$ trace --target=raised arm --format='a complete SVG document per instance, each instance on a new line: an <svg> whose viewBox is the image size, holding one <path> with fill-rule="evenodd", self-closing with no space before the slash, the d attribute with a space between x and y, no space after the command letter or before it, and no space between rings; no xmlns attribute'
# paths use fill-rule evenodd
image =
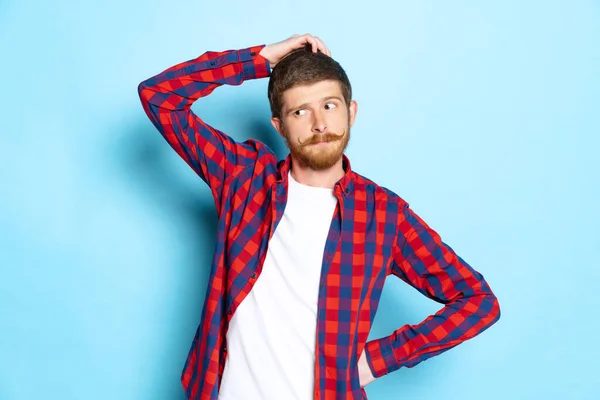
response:
<svg viewBox="0 0 600 400"><path fill-rule="evenodd" d="M255 141L251 140L241 143L235 142L232 138L202 121L191 109L191 105L199 98L209 94L221 84L240 85L245 80L270 76L271 68L291 51L307 44L311 45L314 52L319 51L330 54L320 39L309 34L293 36L283 41L266 46L262 45L235 51L207 52L195 59L178 64L139 84L138 91L144 110L154 125L171 146L186 162L211 188L216 206L220 209L222 191L225 177L235 172L236 168L248 166L256 160L258 153Z"/></svg>
<svg viewBox="0 0 600 400"><path fill-rule="evenodd" d="M397 330L390 336L368 342L365 352L371 371L376 378L403 367L413 367L424 360L441 353L482 332L498 320L500 316L499 303L482 275L472 268L441 240L440 236L406 205L398 223L399 233L391 272L426 296L445 305L441 310L427 318L419 325L406 325Z"/></svg>
<svg viewBox="0 0 600 400"><path fill-rule="evenodd" d="M264 46L256 46L236 51L207 52L195 59L178 64L140 83L138 87L138 91L144 110L154 125L171 146L186 162L210 187L217 207L219 209L223 183L226 176L232 173L236 167L243 167L256 160L257 152L252 141L238 143L227 135L203 122L191 109L192 103L201 97L206 96L222 84L239 85L248 79L265 77L269 75L270 68L268 60L259 54Z"/></svg>

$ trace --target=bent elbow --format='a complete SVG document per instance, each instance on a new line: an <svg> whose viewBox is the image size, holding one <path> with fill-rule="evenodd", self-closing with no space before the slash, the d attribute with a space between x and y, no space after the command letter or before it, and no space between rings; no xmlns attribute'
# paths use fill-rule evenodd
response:
<svg viewBox="0 0 600 400"><path fill-rule="evenodd" d="M490 291L486 296L486 302L489 304L486 318L488 321L487 325L488 327L496 323L500 319L501 313L499 302L497 297Z"/></svg>
<svg viewBox="0 0 600 400"><path fill-rule="evenodd" d="M143 103L144 101L144 100L147 96L144 94L145 92L148 88L147 81L141 81L143 82L139 83L137 90L138 90L138 94Z"/></svg>

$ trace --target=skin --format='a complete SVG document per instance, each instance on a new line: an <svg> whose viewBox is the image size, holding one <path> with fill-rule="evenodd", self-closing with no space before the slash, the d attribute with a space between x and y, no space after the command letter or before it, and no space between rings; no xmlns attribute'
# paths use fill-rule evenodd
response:
<svg viewBox="0 0 600 400"><path fill-rule="evenodd" d="M289 89L283 93L283 106L281 118L271 118L272 125L285 140L290 150L292 164L291 173L295 180L308 186L333 188L335 184L344 174L341 156L349 141L351 127L354 123L358 109L357 101L352 100L348 107L345 103L339 83L335 81L323 81L315 84L298 86ZM330 51L318 37L306 34L304 35L294 35L283 41L264 47L260 54L267 59L273 68L288 53L310 42L313 53L319 51L331 57ZM357 362L361 388L375 380L368 365L364 351Z"/></svg>
<svg viewBox="0 0 600 400"><path fill-rule="evenodd" d="M333 188L334 184L343 176L342 155L350 139L350 128L354 121L358 105L354 101L347 107L338 82L332 81L323 81L312 85L294 87L283 93L283 105L281 118L272 118L271 122L280 135L284 138L290 150L292 158L292 176L301 183L312 186Z"/></svg>

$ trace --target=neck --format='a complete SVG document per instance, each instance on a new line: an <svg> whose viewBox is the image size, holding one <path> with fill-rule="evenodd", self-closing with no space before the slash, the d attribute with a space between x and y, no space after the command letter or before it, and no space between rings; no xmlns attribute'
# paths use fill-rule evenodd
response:
<svg viewBox="0 0 600 400"><path fill-rule="evenodd" d="M291 170L290 172L295 181L308 186L328 188L333 188L336 182L340 180L344 175L345 171L343 169L343 159L342 157L330 168L323 170L315 170L302 165L292 155L291 162Z"/></svg>

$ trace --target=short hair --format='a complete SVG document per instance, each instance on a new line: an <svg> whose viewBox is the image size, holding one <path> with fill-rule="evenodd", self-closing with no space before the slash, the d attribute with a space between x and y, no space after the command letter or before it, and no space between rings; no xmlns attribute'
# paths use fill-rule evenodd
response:
<svg viewBox="0 0 600 400"><path fill-rule="evenodd" d="M352 97L352 90L350 82L344 70L338 62L320 51L313 54L311 44L306 44L305 46L294 50L280 60L272 70L268 86L268 95L272 116L277 118L281 118L283 92L297 86L314 84L322 81L329 80L337 81L340 85L341 91L347 106L349 107Z"/></svg>

